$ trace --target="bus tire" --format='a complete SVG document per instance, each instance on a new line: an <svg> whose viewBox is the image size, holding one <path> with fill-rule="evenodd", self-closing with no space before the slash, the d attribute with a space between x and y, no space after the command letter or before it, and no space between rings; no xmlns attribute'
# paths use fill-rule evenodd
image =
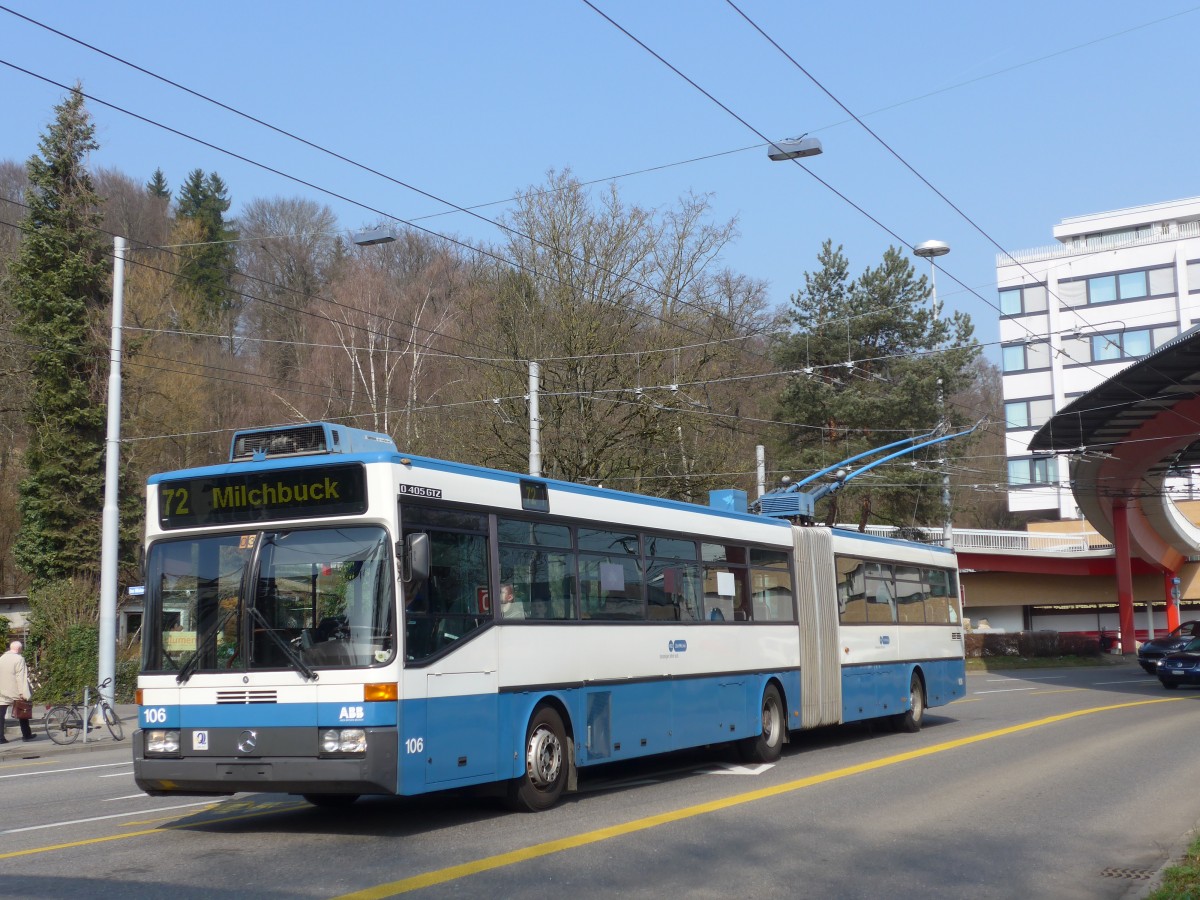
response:
<svg viewBox="0 0 1200 900"><path fill-rule="evenodd" d="M739 754L744 761L760 763L773 763L780 758L785 737L785 715L782 699L777 687L773 684L769 684L763 693L761 712L761 732L753 737L744 739L738 743Z"/></svg>
<svg viewBox="0 0 1200 900"><path fill-rule="evenodd" d="M315 806L328 809L345 808L353 804L358 798L359 794L303 794L303 799Z"/></svg>
<svg viewBox="0 0 1200 900"><path fill-rule="evenodd" d="M892 719L897 731L912 733L919 732L922 726L926 704L924 689L920 676L915 672L911 675L910 690L910 708L905 712L895 715Z"/></svg>
<svg viewBox="0 0 1200 900"><path fill-rule="evenodd" d="M550 808L556 804L566 786L569 766L565 729L560 714L551 706L542 706L535 711L527 729L525 744L525 773L509 782L507 794L508 806L514 810L525 812L539 812Z"/></svg>

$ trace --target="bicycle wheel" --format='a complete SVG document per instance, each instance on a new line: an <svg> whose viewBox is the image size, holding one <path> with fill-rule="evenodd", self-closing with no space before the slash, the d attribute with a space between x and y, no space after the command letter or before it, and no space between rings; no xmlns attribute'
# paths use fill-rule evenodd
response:
<svg viewBox="0 0 1200 900"><path fill-rule="evenodd" d="M56 706L47 712L45 719L45 726L47 734L51 740L58 744L69 744L75 742L83 728L83 720L76 708L61 706Z"/></svg>
<svg viewBox="0 0 1200 900"><path fill-rule="evenodd" d="M104 720L115 741L122 741L124 736L123 727L120 720L112 706L105 701L102 706Z"/></svg>

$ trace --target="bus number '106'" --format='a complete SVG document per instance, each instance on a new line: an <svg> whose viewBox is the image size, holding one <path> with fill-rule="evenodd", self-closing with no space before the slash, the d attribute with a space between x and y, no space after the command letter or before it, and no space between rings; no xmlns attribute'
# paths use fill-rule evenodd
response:
<svg viewBox="0 0 1200 900"><path fill-rule="evenodd" d="M424 742L423 737L417 737L413 738L405 739L405 746L407 754L413 754L422 753L424 749Z"/></svg>
<svg viewBox="0 0 1200 900"><path fill-rule="evenodd" d="M189 493L187 488L164 488L161 492L164 504L163 515L168 516L188 515L191 511L188 507Z"/></svg>

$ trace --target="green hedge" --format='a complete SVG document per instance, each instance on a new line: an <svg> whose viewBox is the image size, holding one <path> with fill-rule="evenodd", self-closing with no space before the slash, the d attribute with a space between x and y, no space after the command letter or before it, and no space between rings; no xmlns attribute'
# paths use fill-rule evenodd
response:
<svg viewBox="0 0 1200 900"><path fill-rule="evenodd" d="M35 669L39 686L35 700L46 703L63 702L82 699L84 687L95 688L97 679L99 631L98 626L90 624L77 624L69 627L61 637L49 639L37 647ZM118 703L133 703L139 660L134 656L117 660L115 698Z"/></svg>

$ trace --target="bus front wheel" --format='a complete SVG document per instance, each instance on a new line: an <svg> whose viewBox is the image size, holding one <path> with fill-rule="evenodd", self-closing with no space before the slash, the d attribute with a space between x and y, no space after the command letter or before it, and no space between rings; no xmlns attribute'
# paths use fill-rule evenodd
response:
<svg viewBox="0 0 1200 900"><path fill-rule="evenodd" d="M743 740L738 744L740 756L747 762L772 763L780 759L785 732L785 716L782 699L776 686L772 684L767 686L763 696L761 714L761 732L757 736Z"/></svg>
<svg viewBox="0 0 1200 900"><path fill-rule="evenodd" d="M910 688L910 708L906 712L898 714L893 717L893 722L899 731L910 733L919 732L922 726L926 705L924 689L920 676L914 672L911 677Z"/></svg>
<svg viewBox="0 0 1200 900"><path fill-rule="evenodd" d="M549 706L538 709L529 724L525 744L525 772L510 782L507 797L509 805L513 810L535 812L549 809L558 801L566 785L568 772L567 743L563 722L557 711Z"/></svg>

